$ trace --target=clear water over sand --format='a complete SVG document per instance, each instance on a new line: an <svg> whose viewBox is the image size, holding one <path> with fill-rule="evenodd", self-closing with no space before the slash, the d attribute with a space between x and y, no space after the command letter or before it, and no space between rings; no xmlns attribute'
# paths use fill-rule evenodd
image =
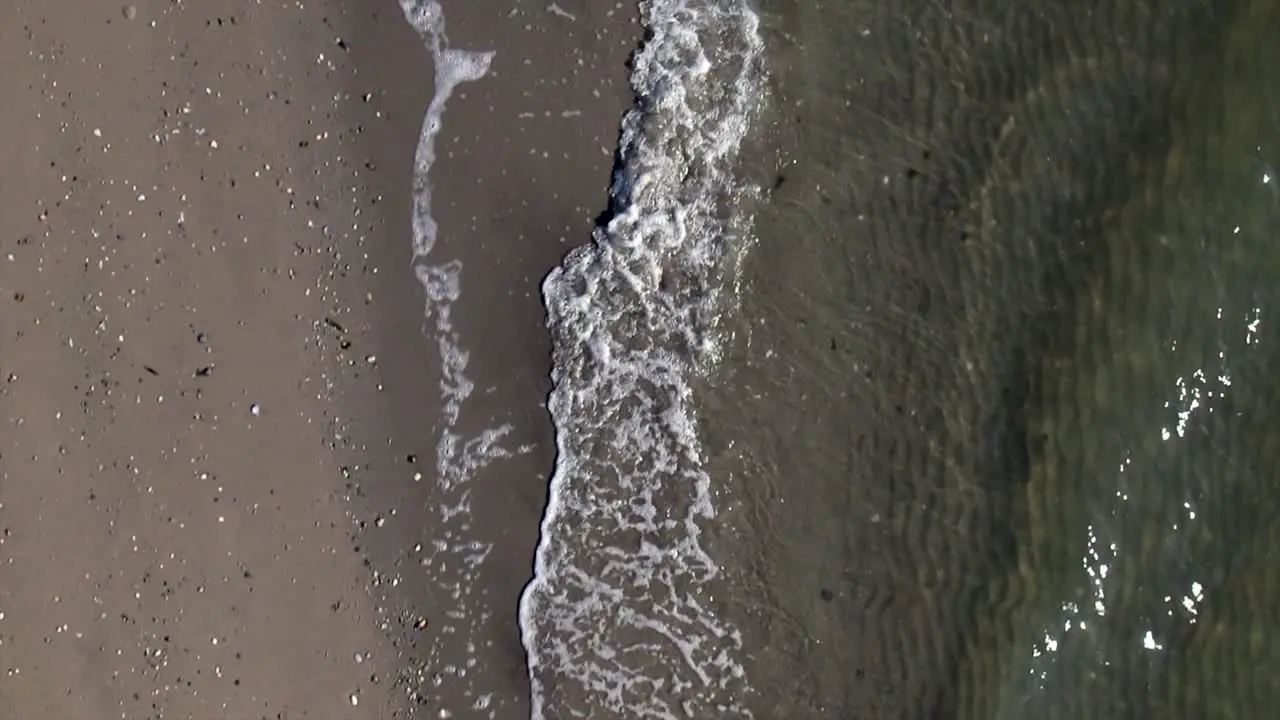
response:
<svg viewBox="0 0 1280 720"><path fill-rule="evenodd" d="M729 615L742 630L757 718L1258 717L1277 702L1279 575L1272 560L1280 489L1274 440L1280 390L1270 369L1280 347L1273 325L1280 303L1280 256L1274 240L1280 214L1273 169L1280 158L1280 75L1275 74L1280 8L1266 2L969 2L762 3L774 92L755 176L765 188L732 344L721 370L697 389L712 474L725 500L713 551L734 578Z"/></svg>

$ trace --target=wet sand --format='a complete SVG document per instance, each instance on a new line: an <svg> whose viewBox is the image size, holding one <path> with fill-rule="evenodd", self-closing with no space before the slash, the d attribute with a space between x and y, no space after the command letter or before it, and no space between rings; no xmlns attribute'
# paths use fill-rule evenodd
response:
<svg viewBox="0 0 1280 720"><path fill-rule="evenodd" d="M511 421L514 443L532 450L494 465L476 479L475 528L495 543L475 596L489 611L471 657L428 657L431 635L450 608L414 551L435 539L431 460L439 434L439 354L424 332L423 296L408 266L411 156L431 90L431 59L392 1L209 7L156 0L131 6L18 2L0 9L0 127L11 151L0 178L0 397L7 429L0 437L0 718L395 717L415 706L460 717L521 717L527 689L515 620L516 597L528 575L553 447L544 409L548 353L536 284L566 249L583 241L603 203L618 117L627 100L623 62L636 40L631 16L594 14L570 1L534 15L445 4L452 46L498 52L488 78L461 88L448 105L433 174L440 257L464 262L463 296L454 313L477 388L458 430ZM466 663L474 658L468 687L429 683L433 662ZM476 687L495 694L487 710L469 710Z"/></svg>

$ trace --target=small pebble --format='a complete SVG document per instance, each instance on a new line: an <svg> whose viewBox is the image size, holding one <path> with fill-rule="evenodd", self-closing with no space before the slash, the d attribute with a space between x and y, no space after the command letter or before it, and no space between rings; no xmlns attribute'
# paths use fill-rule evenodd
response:
<svg viewBox="0 0 1280 720"><path fill-rule="evenodd" d="M137 14L137 10L136 6L132 5L127 5L122 8L123 17L128 20L132 21L136 18Z"/></svg>

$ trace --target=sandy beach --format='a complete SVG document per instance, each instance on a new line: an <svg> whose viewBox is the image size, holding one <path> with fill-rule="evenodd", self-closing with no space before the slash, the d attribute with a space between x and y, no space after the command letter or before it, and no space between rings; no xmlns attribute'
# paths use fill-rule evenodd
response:
<svg viewBox="0 0 1280 720"><path fill-rule="evenodd" d="M403 717L418 709L429 717L526 718L527 679L514 616L518 592L526 582L554 449L544 407L549 360L537 283L567 249L586 240L594 217L603 209L618 120L628 100L624 62L638 40L632 10L564 0L550 9L444 3L450 47L496 52L488 76L454 91L437 141L433 207L442 232L433 257L462 262L462 294L451 317L476 387L455 429L462 434L509 422L512 455L471 478L469 532L493 546L462 597L440 590L452 566L423 552L442 538L434 462L441 433L440 357L410 263L410 194L413 151L432 90L432 59L393 0L212 6L156 0L129 5L9 3L0 13L0 127L10 147L0 186L0 400L8 430L0 436L0 719Z"/></svg>

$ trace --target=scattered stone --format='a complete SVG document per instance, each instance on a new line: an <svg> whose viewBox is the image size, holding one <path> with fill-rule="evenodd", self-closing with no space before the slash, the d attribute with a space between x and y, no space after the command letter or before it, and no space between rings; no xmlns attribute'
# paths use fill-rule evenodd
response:
<svg viewBox="0 0 1280 720"><path fill-rule="evenodd" d="M129 4L131 5L125 5L122 9L122 13L125 19L131 21L137 18L137 9L135 5Z"/></svg>

